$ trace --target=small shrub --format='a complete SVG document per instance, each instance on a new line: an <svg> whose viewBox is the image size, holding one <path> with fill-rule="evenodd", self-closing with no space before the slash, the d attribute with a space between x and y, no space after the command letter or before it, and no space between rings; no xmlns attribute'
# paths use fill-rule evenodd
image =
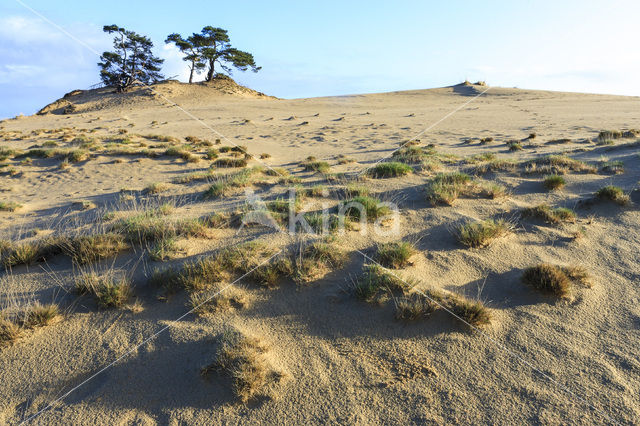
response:
<svg viewBox="0 0 640 426"><path fill-rule="evenodd" d="M406 164L399 162L384 162L378 164L369 170L368 172L372 177L377 178L385 178L401 176L408 174L413 172L413 168Z"/></svg>
<svg viewBox="0 0 640 426"><path fill-rule="evenodd" d="M562 188L566 183L565 179L562 176L558 175L549 175L544 178L543 184L546 189L551 190L556 190Z"/></svg>
<svg viewBox="0 0 640 426"><path fill-rule="evenodd" d="M408 242L404 241L400 242L381 243L377 245L376 261L385 267L395 269L402 268L410 264L410 258L417 252L414 246Z"/></svg>
<svg viewBox="0 0 640 426"><path fill-rule="evenodd" d="M491 137L480 138L480 144L485 144L490 143L494 141L494 139L495 138Z"/></svg>
<svg viewBox="0 0 640 426"><path fill-rule="evenodd" d="M260 159L266 159L271 158L271 155L267 153L263 153L261 154L260 155Z"/></svg>
<svg viewBox="0 0 640 426"><path fill-rule="evenodd" d="M629 203L630 199L629 195L625 194L621 188L614 186L611 185L600 188L596 193L596 197L602 200L606 200L614 202L620 205L625 205Z"/></svg>
<svg viewBox="0 0 640 426"><path fill-rule="evenodd" d="M459 226L458 231L458 240L464 245L468 247L484 247L490 244L495 239L507 234L510 230L511 226L506 221L502 220L495 221L493 220L486 220L475 222L467 223Z"/></svg>

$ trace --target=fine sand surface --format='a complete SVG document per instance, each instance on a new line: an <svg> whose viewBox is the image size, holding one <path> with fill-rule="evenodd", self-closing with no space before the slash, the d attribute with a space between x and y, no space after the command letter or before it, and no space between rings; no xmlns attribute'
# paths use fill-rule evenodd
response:
<svg viewBox="0 0 640 426"><path fill-rule="evenodd" d="M599 143L599 131L640 129L640 98L498 88L472 85L389 93L289 100L277 99L231 85L222 88L171 82L117 96L103 89L72 95L43 114L1 122L0 147L24 152L43 145L62 150L84 146L84 157L61 168L61 159L10 155L0 163L0 201L19 203L16 211L0 211L0 240L17 245L56 236L108 231L120 218L170 203L170 219L202 218L215 212L233 212L245 203L244 188L233 188L221 197L203 198L203 193L224 174L239 172L241 168L214 168L205 180L179 181L194 172L207 173L213 161L205 158L207 149L241 145L253 156L246 167L263 166L248 188L266 200L285 197L290 185L278 175L284 167L304 188L323 184L327 193L306 198L310 211L341 202L341 187L354 184L368 188L373 196L399 205L398 232L390 237L374 233L373 225L355 226L332 242L350 255L341 267L326 267L304 284L285 277L269 289L246 277L225 291L237 292L252 303L202 315L190 314L176 322L189 308L189 291L181 289L166 297L148 280L155 268L179 270L184 263L254 239L274 249L296 247L295 237L264 227L210 226L197 235L177 237L173 253L164 262L150 259L151 244L131 242L132 248L98 263L78 266L62 253L0 272L0 304L8 317L34 301L58 304L63 315L50 326L25 328L20 338L0 350L0 424L15 424L37 413L110 363L127 354L34 419L34 424L311 424L579 424L640 424L640 285L639 145L634 136ZM373 304L358 299L351 290L379 241L410 241L417 249L409 265L394 271L420 289L437 289L480 300L491 310L492 322L475 331L440 308L428 318L409 322L394 319L396 294ZM280 375L268 394L242 402L234 392L231 378L219 371L203 376L200 370L214 361L223 331L230 329L261 341L267 348L259 360ZM542 262L584 268L590 274L591 287L574 285L567 298L542 294L520 281L524 269ZM506 187L506 196L462 195L449 206L428 201L425 188L437 172L469 173L479 186L491 181ZM74 282L85 272L125 274L132 280L132 296L122 308L101 309L91 296L74 293ZM414 138L416 146L437 151L432 163L413 165L413 174L383 179L354 176ZM567 184L558 191L548 191L542 184L545 175L526 168L524 161L560 153L594 166L586 171L560 170ZM456 227L467 220L505 219L513 229L484 248L467 248L456 240ZM574 209L577 217L574 222L553 224L520 215L523 209L541 204ZM608 184L622 188L631 201L624 206L594 198L595 191ZM309 155L329 163L332 175L308 171L300 165ZM491 161L487 154L519 164L485 173L480 169ZM160 154L172 146L181 147L200 161ZM210 142L183 147L187 135ZM624 169L614 173L604 167L620 160ZM157 194L144 190L151 183L165 184ZM522 150L510 151L507 141L519 140ZM236 277L226 278L212 288L221 290ZM458 111L431 129L425 130L459 107ZM144 340L166 327L154 340ZM263 172L276 167L275 177Z"/></svg>

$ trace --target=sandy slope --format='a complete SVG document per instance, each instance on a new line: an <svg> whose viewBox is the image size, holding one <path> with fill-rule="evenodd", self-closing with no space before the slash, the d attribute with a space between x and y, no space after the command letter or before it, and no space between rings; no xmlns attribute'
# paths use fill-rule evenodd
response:
<svg viewBox="0 0 640 426"><path fill-rule="evenodd" d="M604 158L624 161L624 174L568 174L566 188L550 194L541 185L542 176L503 171L483 177L504 184L512 194L504 199L462 198L451 207L429 205L422 189L433 172L425 171L401 178L368 180L364 183L383 199L396 201L401 209L400 237L415 242L420 251L411 266L399 272L405 277L417 277L425 284L483 299L494 311L494 322L482 334L470 331L443 311L424 321L407 324L393 320L393 303L378 307L357 300L344 290L360 270L364 258L353 250L370 250L377 237L350 232L340 244L354 253L348 265L305 287L286 282L274 290L262 289L248 281L241 283L257 301L248 309L172 322L186 310L187 296L182 291L166 303L156 300L157 290L146 285L145 278L155 266L141 247L101 266L131 270L136 281L135 293L146 309L139 314L123 310L99 310L89 298L79 298L70 291L76 272L66 257L1 273L3 300L55 300L68 311L61 323L31 332L12 347L0 349L0 422L17 424L167 324L170 328L39 416L37 424L89 424L346 423L579 424L640 422L640 399L638 249L640 242L637 184L640 177L638 146L624 139L611 146L597 146L593 141L600 130L640 128L639 98L493 88L476 99L483 86L463 86L406 92L290 100L279 100L257 95L239 97L175 84L153 96L131 96L127 102L106 102L104 95L84 100L73 114L50 114L5 121L3 146L23 150L52 138L47 134L31 135L35 129L97 129L91 137L116 135L121 128L132 134L221 139L221 145L245 145L252 154L270 153L266 165L287 168L309 185L324 178L301 170L298 163L310 154L328 161L336 172L359 170L392 153L402 142L417 136L423 146L433 143L439 152L461 156L490 153L517 161L560 151L596 164ZM140 190L152 182L169 182L192 171L206 170L209 162L187 163L169 157L147 158L106 156L98 153L62 172L56 159L36 159L30 164L11 163L22 174L0 177L1 197L24 206L14 213L0 212L0 234L15 240L34 238L31 231L86 226L108 210L153 205L165 199L174 200L177 215L196 217L244 202L241 193L213 202L199 198L209 183L174 184L157 198L136 193L134 201L121 202L121 189ZM224 377L200 378L199 370L215 355L215 338L228 324L260 337L270 345L269 360L287 374L276 399L237 404ZM593 275L594 287L576 289L572 300L563 302L539 294L519 282L523 268L541 262L584 265ZM515 232L483 249L465 249L457 243L451 229L464 219L509 218L517 224ZM286 239L255 228L236 234L235 230L212 230L208 238L190 238L179 242L182 251L173 264L242 240L265 238L276 246ZM519 209L541 203L576 208L578 223L561 226L517 219ZM633 205L625 207L605 203L579 204L604 184L617 184L632 196ZM521 151L510 152L504 142L524 138L533 131L538 136ZM265 197L285 193L286 185L253 188ZM431 130L423 130L468 100L472 102ZM72 203L89 199L97 208L81 212ZM341 153L355 159L355 163L336 164ZM448 171L471 166L460 162L445 167ZM566 144L545 143L557 138L571 138ZM191 116L170 105L167 99L180 104ZM530 368L530 364L557 382L553 383ZM477 138L494 137L494 143L480 144ZM585 231L580 239L571 238L579 228Z"/></svg>

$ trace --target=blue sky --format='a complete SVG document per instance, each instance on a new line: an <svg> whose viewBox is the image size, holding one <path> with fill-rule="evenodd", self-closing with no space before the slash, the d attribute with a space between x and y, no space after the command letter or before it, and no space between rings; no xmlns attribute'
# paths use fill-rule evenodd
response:
<svg viewBox="0 0 640 426"><path fill-rule="evenodd" d="M634 1L451 1L269 1L220 2L208 1L83 1L20 0L100 52L110 47L111 38L101 32L104 24L116 24L149 36L156 43L155 53L166 59L164 75L185 77L188 70L173 47L163 44L168 33L177 32L187 35L209 25L228 29L234 46L253 53L262 70L258 74L237 72L233 75L240 83L272 95L289 98L428 88L454 84L463 80L484 80L496 86L632 95L640 95L640 47L640 28L634 21L640 14L640 2ZM39 18L15 0L1 0L0 13L0 117L29 114L73 89L84 88L99 82L96 55Z"/></svg>

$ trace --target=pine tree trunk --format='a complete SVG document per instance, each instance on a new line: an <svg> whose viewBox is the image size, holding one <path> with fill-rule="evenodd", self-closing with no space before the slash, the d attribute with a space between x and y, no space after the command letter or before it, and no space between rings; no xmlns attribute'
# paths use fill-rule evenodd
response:
<svg viewBox="0 0 640 426"><path fill-rule="evenodd" d="M194 70L195 66L195 64L196 63L192 62L191 69L190 68L189 84L191 84L193 79Z"/></svg>

